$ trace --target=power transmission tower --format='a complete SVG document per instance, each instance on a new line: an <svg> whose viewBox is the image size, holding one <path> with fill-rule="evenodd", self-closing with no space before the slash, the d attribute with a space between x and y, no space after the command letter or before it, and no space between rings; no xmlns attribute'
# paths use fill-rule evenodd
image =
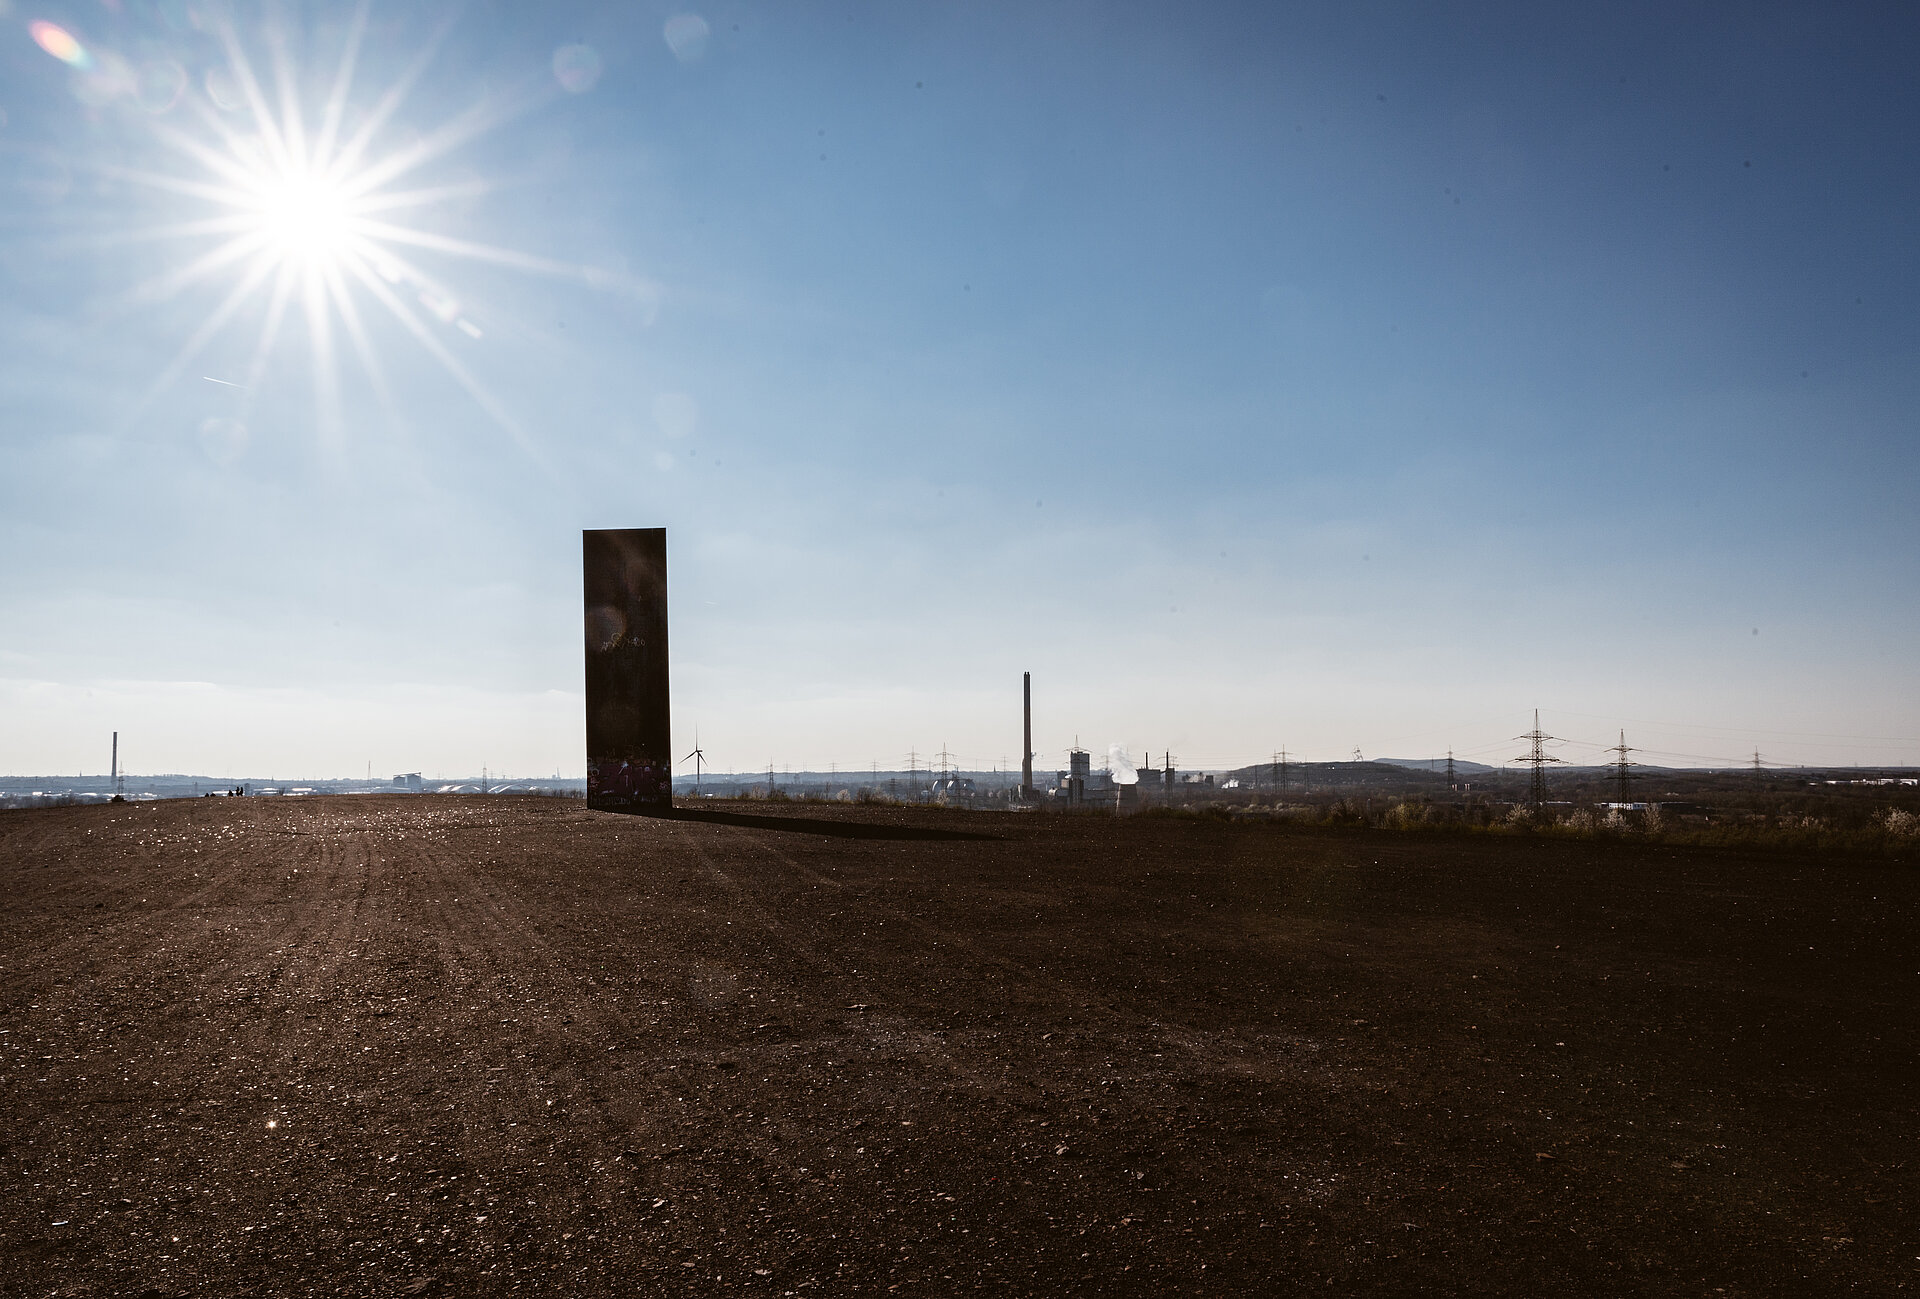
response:
<svg viewBox="0 0 1920 1299"><path fill-rule="evenodd" d="M1279 787L1283 792L1288 786L1290 772L1289 755L1284 745L1275 756L1275 764L1276 780Z"/></svg>
<svg viewBox="0 0 1920 1299"><path fill-rule="evenodd" d="M1546 765L1561 761L1557 757L1546 754L1543 747L1546 741L1558 738L1549 735L1540 729L1537 709L1536 708L1533 729L1517 738L1531 741L1531 753L1521 760L1530 763L1531 770L1529 801L1537 812L1542 810L1547 800Z"/></svg>
<svg viewBox="0 0 1920 1299"><path fill-rule="evenodd" d="M1606 750L1616 755L1616 759L1613 763L1616 788L1616 801L1622 804L1631 803L1630 790L1631 782L1639 778L1631 769L1635 764L1629 760L1628 754L1634 751L1624 744L1624 733L1622 729L1618 745Z"/></svg>
<svg viewBox="0 0 1920 1299"><path fill-rule="evenodd" d="M1455 765L1453 752L1450 748L1447 753L1446 766L1446 781L1449 791L1453 790L1456 786Z"/></svg>
<svg viewBox="0 0 1920 1299"><path fill-rule="evenodd" d="M1756 748L1753 753L1752 763L1754 776L1759 779L1764 777L1764 771L1762 757L1759 750Z"/></svg>

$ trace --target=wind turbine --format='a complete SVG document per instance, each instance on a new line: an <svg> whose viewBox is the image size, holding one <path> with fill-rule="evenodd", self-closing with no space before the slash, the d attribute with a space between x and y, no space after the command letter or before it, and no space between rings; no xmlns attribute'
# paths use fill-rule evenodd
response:
<svg viewBox="0 0 1920 1299"><path fill-rule="evenodd" d="M695 747L692 752L682 759L683 762L690 759L696 761L696 796L700 791L700 779L702 767L704 760L704 752L699 743L698 732L696 726Z"/></svg>

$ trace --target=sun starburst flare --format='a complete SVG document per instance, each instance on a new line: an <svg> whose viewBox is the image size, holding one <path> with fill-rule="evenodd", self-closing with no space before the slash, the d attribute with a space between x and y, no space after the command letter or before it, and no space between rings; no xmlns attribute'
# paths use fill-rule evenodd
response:
<svg viewBox="0 0 1920 1299"><path fill-rule="evenodd" d="M269 38L274 96L270 98L236 29L218 29L225 60L202 88L182 86L174 111L150 124L165 153L147 167L104 166L100 169L123 181L204 206L195 217L120 231L115 241L194 241L201 245L177 264L128 291L123 306L158 304L206 282L228 281L227 291L182 344L153 387L149 400L178 379L204 349L239 317L264 305L242 389L254 391L279 344L286 314L295 309L306 323L316 401L323 431L338 432L341 381L336 342L343 337L385 407L393 400L362 308L369 301L397 322L529 456L545 461L531 436L474 374L455 348L477 346L485 335L451 287L427 271L409 252L505 267L635 296L650 308L658 296L652 285L608 272L446 235L402 219L489 190L485 181L400 188L415 172L554 94L553 89L490 97L436 129L384 153L377 146L447 34L443 25L403 73L345 133L370 13L363 2L352 16L329 90L316 115L303 109L296 70L281 38ZM63 29L42 23L31 33L45 51L96 78L128 65L110 55L99 58Z"/></svg>

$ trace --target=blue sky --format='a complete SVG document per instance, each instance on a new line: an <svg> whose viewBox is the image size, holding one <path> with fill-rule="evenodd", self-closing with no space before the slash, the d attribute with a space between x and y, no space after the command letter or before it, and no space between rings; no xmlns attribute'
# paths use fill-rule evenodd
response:
<svg viewBox="0 0 1920 1299"><path fill-rule="evenodd" d="M371 136L363 167L479 113L480 128L375 193L436 187L446 198L376 216L443 242L389 246L421 276L386 281L414 327L344 273L378 384L328 305L333 361L318 364L300 290L263 354L274 276L339 254L274 245L172 291L129 294L247 231L128 240L233 208L152 177L221 182L193 152L280 122L275 48L313 127L355 23L353 5L235 9L235 41L265 89L264 115L242 102L215 5L0 2L0 770L98 770L115 727L135 770L343 775L375 770L581 772L578 531L585 526L671 529L676 742L731 768L896 765L945 745L973 766L1018 759L1018 674L1033 670L1041 767L1077 738L1217 767L1270 754L1511 757L1535 707L1577 762L1625 729L1651 760L1920 763L1920 701L1914 689L1920 169L1920 20L1897 8L1616 6L1585 15L1527 6L547 6L374 4L341 119L346 137L429 47L407 96ZM266 278L184 364L180 352L257 262Z"/></svg>

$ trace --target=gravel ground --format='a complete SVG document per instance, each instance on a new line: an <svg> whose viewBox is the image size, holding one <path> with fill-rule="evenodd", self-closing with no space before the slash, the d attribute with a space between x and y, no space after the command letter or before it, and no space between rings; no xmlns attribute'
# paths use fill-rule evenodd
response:
<svg viewBox="0 0 1920 1299"><path fill-rule="evenodd" d="M623 1295L1500 1293L1675 1294L1888 1293L1915 1283L1920 873L1904 867L1531 839L1322 832L1205 823L800 807L646 820L539 799L377 796L193 801L0 813L0 1290L19 1295Z"/></svg>

